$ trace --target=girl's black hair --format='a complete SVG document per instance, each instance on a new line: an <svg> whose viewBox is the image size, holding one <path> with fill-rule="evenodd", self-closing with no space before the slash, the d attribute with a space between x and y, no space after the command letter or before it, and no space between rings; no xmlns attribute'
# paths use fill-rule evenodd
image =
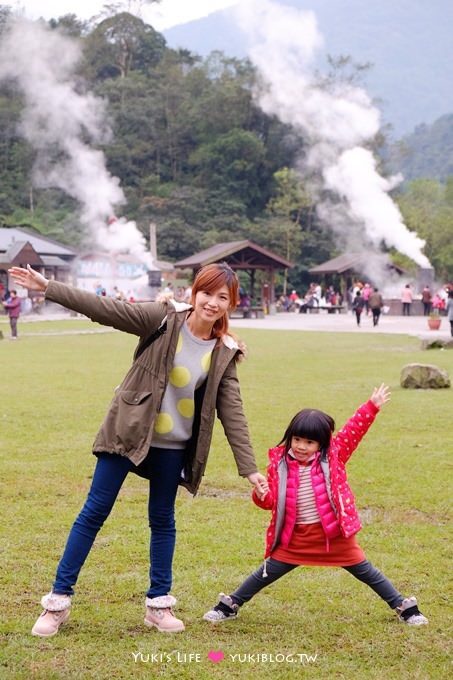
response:
<svg viewBox="0 0 453 680"><path fill-rule="evenodd" d="M308 439L319 442L321 450L326 451L330 444L332 434L335 428L335 422L331 416L319 410L313 409L303 409L294 416L289 424L279 445L285 443L285 453L288 452L291 446L291 440L294 436Z"/></svg>

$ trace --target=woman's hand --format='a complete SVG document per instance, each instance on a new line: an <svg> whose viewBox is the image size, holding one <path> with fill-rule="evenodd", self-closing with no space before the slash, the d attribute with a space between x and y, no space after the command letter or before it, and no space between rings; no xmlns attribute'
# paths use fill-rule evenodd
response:
<svg viewBox="0 0 453 680"><path fill-rule="evenodd" d="M17 285L30 290L45 292L46 289L49 282L44 276L27 265L27 269L14 266L8 270Z"/></svg>
<svg viewBox="0 0 453 680"><path fill-rule="evenodd" d="M390 388L383 383L378 388L374 388L373 392L370 398L370 400L374 403L377 408L379 408L390 400L391 397Z"/></svg>
<svg viewBox="0 0 453 680"><path fill-rule="evenodd" d="M245 342L241 339L240 338L237 342L238 346L241 351L241 354L239 354L238 358L238 362L246 360L248 356L248 347Z"/></svg>
<svg viewBox="0 0 453 680"><path fill-rule="evenodd" d="M254 485L256 494L260 500L264 499L269 490L268 482L265 476L258 472L250 475L248 477L249 482Z"/></svg>

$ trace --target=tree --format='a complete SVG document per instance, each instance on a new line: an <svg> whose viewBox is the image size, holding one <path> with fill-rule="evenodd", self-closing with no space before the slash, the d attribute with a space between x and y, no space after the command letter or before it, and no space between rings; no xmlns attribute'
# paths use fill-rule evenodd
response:
<svg viewBox="0 0 453 680"><path fill-rule="evenodd" d="M283 246L285 259L291 261L300 247L302 241L300 223L302 210L311 204L311 197L303 185L300 175L295 171L285 167L275 172L274 177L276 187L274 196L268 203L267 210L273 218L274 228L274 234L280 233L280 239ZM287 295L288 270L284 271L283 294Z"/></svg>
<svg viewBox="0 0 453 680"><path fill-rule="evenodd" d="M405 193L396 198L407 227L412 231L417 232L418 236L426 241L424 252L434 268L439 279L445 281L453 281L453 176L449 176L445 184L429 179L420 179L410 182Z"/></svg>
<svg viewBox="0 0 453 680"><path fill-rule="evenodd" d="M84 49L85 61L85 71L91 80L95 80L116 77L126 78L132 70L146 72L157 64L162 57L165 46L165 39L161 34L156 32L152 26L146 24L140 19L126 12L109 17L100 22L91 33L87 36Z"/></svg>
<svg viewBox="0 0 453 680"><path fill-rule="evenodd" d="M88 33L89 27L88 22L78 19L76 15L72 13L69 13L58 18L49 20L49 26L54 30L58 30L62 33L72 38L80 38Z"/></svg>
<svg viewBox="0 0 453 680"><path fill-rule="evenodd" d="M190 158L190 164L194 172L194 183L198 186L203 186L209 191L215 192L219 196L224 196L227 201L234 196L236 201L242 203L249 214L253 214L253 207L259 199L260 192L259 185L260 169L265 157L264 143L253 132L234 128L225 134L217 136L212 142L200 145L192 154Z"/></svg>

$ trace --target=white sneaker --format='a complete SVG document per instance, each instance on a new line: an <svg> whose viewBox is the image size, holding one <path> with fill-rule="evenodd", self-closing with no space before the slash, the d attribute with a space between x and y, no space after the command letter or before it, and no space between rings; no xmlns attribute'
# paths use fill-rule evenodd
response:
<svg viewBox="0 0 453 680"><path fill-rule="evenodd" d="M206 613L204 614L203 619L212 623L220 622L229 619L233 619L237 618L239 605L234 603L230 596L220 592L219 597L219 603Z"/></svg>
<svg viewBox="0 0 453 680"><path fill-rule="evenodd" d="M407 598L402 601L401 605L396 608L399 620L409 625L419 626L420 625L428 624L428 619L418 610L417 601L415 597Z"/></svg>

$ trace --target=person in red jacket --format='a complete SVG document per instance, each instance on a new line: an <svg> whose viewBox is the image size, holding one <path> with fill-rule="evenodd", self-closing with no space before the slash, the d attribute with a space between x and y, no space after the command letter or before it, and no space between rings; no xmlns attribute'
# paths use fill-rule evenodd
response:
<svg viewBox="0 0 453 680"><path fill-rule="evenodd" d="M21 302L16 290L10 290L10 296L7 301L3 301L2 304L8 313L11 330L11 338L16 341L17 337L17 325L18 319L20 315L21 309Z"/></svg>
<svg viewBox="0 0 453 680"><path fill-rule="evenodd" d="M230 595L220 594L219 603L206 613L203 618L214 623L237 617L238 609L263 589L300 565L335 566L342 567L371 588L396 612L400 620L410 625L428 624L427 618L418 610L416 597L404 597L382 573L369 562L354 535L362 528L344 466L373 422L379 410L390 398L389 388L382 383L339 432L334 436L335 423L330 415L315 409L303 409L292 418L279 445L269 451L269 463L266 484L253 491L253 500L261 508L271 510L272 514L266 537L265 563L254 572Z"/></svg>

